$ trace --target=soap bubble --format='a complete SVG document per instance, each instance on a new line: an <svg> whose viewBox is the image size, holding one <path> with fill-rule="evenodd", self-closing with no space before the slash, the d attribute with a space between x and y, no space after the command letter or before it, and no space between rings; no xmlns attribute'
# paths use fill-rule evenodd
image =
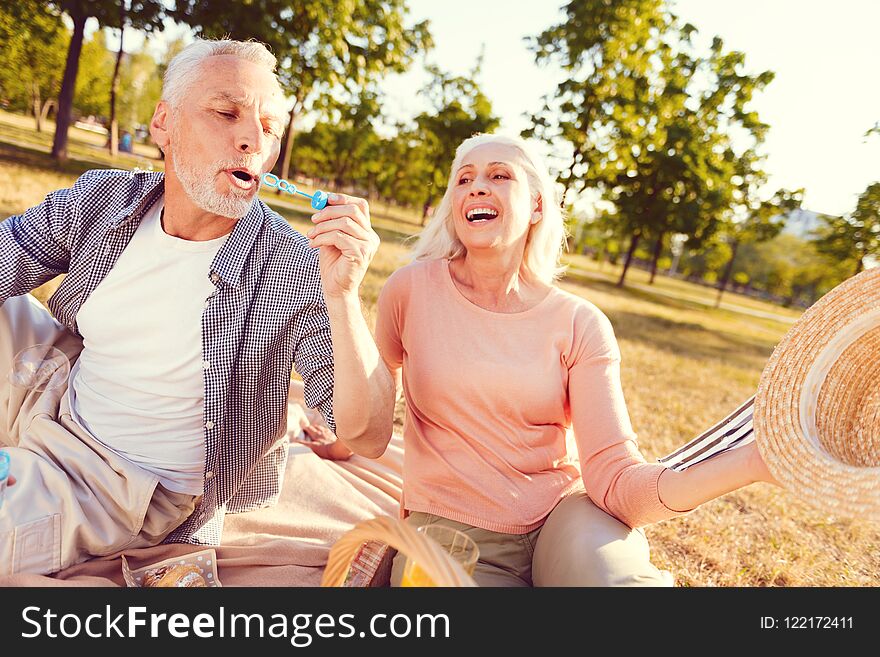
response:
<svg viewBox="0 0 880 657"><path fill-rule="evenodd" d="M25 348L14 356L12 369L7 376L9 382L14 386L31 390L40 391L52 390L63 386L68 380L70 373L70 363L65 353L50 345L38 344Z"/></svg>

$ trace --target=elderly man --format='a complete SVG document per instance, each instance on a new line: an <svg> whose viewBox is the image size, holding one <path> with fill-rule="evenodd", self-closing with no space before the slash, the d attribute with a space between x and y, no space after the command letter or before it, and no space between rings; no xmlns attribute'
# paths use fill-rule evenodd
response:
<svg viewBox="0 0 880 657"><path fill-rule="evenodd" d="M379 357L359 304L358 288L378 245L364 200L332 194L328 207L314 215L315 226L304 237L257 198L261 175L276 163L284 122L283 95L274 73L276 60L261 43L199 40L174 57L166 72L162 96L150 125L152 137L166 155L166 173L95 170L84 173L71 188L49 194L40 205L0 223L0 372L8 371L18 350L34 345L55 345L74 363L68 380L55 389L28 389L0 381L0 444L10 453L14 480L0 515L0 574L54 572L91 557L164 542L219 543L225 514L259 508L277 499L286 462L285 415L292 366L302 376L306 404L317 408L345 446L373 457L363 445L392 432L393 384ZM56 321L25 293L61 273L68 274L48 303Z"/></svg>

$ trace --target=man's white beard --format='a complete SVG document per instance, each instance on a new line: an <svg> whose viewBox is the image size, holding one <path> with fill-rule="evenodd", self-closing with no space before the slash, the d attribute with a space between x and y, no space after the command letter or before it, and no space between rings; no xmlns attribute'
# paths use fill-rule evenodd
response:
<svg viewBox="0 0 880 657"><path fill-rule="evenodd" d="M198 169L190 164L183 155L179 155L177 151L172 145L171 154L175 171L186 193L193 202L204 211L228 218L238 219L247 214L255 196L242 197L232 191L227 194L218 193L215 189L215 174L223 170L238 167L247 167L248 165L242 162L215 161L208 169ZM173 143L180 144L180 139L173 139Z"/></svg>

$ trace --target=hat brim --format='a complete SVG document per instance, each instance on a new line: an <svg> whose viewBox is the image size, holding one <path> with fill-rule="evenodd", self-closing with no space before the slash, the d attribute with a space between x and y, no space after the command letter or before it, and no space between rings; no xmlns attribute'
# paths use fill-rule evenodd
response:
<svg viewBox="0 0 880 657"><path fill-rule="evenodd" d="M777 346L763 371L754 405L754 433L760 452L769 470L782 485L809 503L832 515L880 520L880 466L853 465L837 458L821 445L815 431L815 400L821 387L823 375L847 346L848 340L880 325L880 267L860 273L836 287L805 312ZM880 354L873 351L867 354L873 364L880 365ZM880 439L880 427L871 427L873 441ZM846 441L847 436L835 437Z"/></svg>

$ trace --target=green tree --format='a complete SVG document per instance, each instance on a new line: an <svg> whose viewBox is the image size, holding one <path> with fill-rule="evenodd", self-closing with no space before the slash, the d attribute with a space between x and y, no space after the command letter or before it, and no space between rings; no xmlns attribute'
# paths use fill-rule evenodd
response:
<svg viewBox="0 0 880 657"><path fill-rule="evenodd" d="M763 200L756 198L758 180L751 180L744 178L741 187L742 203L740 207L742 211L741 218L728 224L724 230L730 249L730 256L719 284L715 307L720 307L722 297L731 278L738 250L742 244L764 242L777 236L785 226L785 219L792 212L800 207L803 199L803 190L791 191L784 189L778 190L771 199ZM759 178L763 183L763 175Z"/></svg>
<svg viewBox="0 0 880 657"><path fill-rule="evenodd" d="M838 261L819 251L814 243L784 232L773 239L756 243L743 243L739 250L734 278L747 279L749 288L770 294L784 305L798 304L802 306L811 305L821 296L847 278L851 272L850 263Z"/></svg>
<svg viewBox="0 0 880 657"><path fill-rule="evenodd" d="M51 154L59 163L67 160L68 130L70 126L80 64L80 57L83 47L85 24L89 18L95 18L101 27L117 25L119 13L119 2L124 0L57 0L48 3L49 6L67 13L73 24L73 29L68 48L58 103L56 127ZM158 24L164 10L163 0L132 0L127 16L137 16L141 14L153 16Z"/></svg>
<svg viewBox="0 0 880 657"><path fill-rule="evenodd" d="M377 164L376 183L378 193L387 202L411 207L415 207L424 203L426 181L433 178L433 165L424 144L419 137L417 130L399 124L393 137L381 140L378 147L376 160Z"/></svg>
<svg viewBox="0 0 880 657"><path fill-rule="evenodd" d="M119 85L121 89L118 99L118 119L120 127L130 129L135 126L148 124L161 96L162 84L162 78L159 72L160 68L155 59L147 53L145 47L144 51L131 53L125 58L121 67L119 78Z"/></svg>
<svg viewBox="0 0 880 657"><path fill-rule="evenodd" d="M683 275L694 282L705 282L712 283L717 280L718 274L731 259L731 249L729 243L716 235L711 239L704 242L695 248L689 248L685 241L679 268ZM742 281L743 275L738 278L743 282L748 282L748 275L746 281Z"/></svg>
<svg viewBox="0 0 880 657"><path fill-rule="evenodd" d="M562 138L570 143L572 154L569 167L560 178L567 189L597 189L604 199L613 203L625 231L630 235L629 246L618 285L623 285L628 268L643 238L653 238L652 280L667 236L671 233L688 234L691 248L709 239L730 215L734 189L730 183L737 159L729 133L737 129L758 144L768 128L746 107L754 92L769 83L773 74L766 72L752 76L742 73L744 54L725 51L721 39L714 39L708 54L697 53L691 44L694 26L680 23L659 1L635 0L613 3L594 0L567 4L565 21L547 30L532 42L539 62L557 59L571 74L560 86L556 101L545 100L545 108L536 118L536 127L526 134L550 140Z"/></svg>
<svg viewBox="0 0 880 657"><path fill-rule="evenodd" d="M18 108L28 108L34 117L37 132L42 132L42 124L51 108L55 106L60 88L64 60L68 45L69 34L63 23L60 14L44 4L33 0L21 0L21 2L0 6L0 94Z"/></svg>
<svg viewBox="0 0 880 657"><path fill-rule="evenodd" d="M156 2L141 2L129 0L118 0L118 21L112 27L119 30L119 45L116 51L115 63L111 79L110 88L109 108L110 122L109 128L110 136L108 146L111 156L115 157L118 153L119 133L117 110L117 100L119 96L120 78L121 67L124 54L124 41L125 31L127 27L150 33L159 28L164 17L164 10L161 4Z"/></svg>
<svg viewBox="0 0 880 657"><path fill-rule="evenodd" d="M113 68L113 54L106 48L104 36L101 31L96 31L88 40L84 41L80 55L79 68L75 89L73 108L81 114L106 117L109 112L110 91Z"/></svg>
<svg viewBox="0 0 880 657"><path fill-rule="evenodd" d="M525 137L542 139L551 144L566 142L572 147L567 165L559 175L559 181L564 185L565 197L570 189L580 190L602 184L605 180L601 175L601 149L605 132L601 129L611 109L606 100L617 92L619 83L629 84L626 79L614 80L608 73L617 63L628 71L643 71L648 64L647 58L640 57L636 49L664 24L663 0L573 0L563 7L564 21L527 40L539 64L555 62L568 73L555 93L545 98L543 109L531 117L533 126L522 133Z"/></svg>
<svg viewBox="0 0 880 657"><path fill-rule="evenodd" d="M351 103L334 101L325 109L326 119L315 124L309 132L301 134L298 143L298 169L308 172L312 175L331 180L338 189L348 183L369 185L369 175L365 169L369 151L374 150L380 139L373 125L381 116L380 100L377 93L366 89L361 91Z"/></svg>
<svg viewBox="0 0 880 657"><path fill-rule="evenodd" d="M200 0L180 0L170 15L194 27L199 35L207 37L228 36L235 39L256 39L270 45L279 61L279 78L293 102L277 171L282 178L288 177L293 144L295 119L310 108L317 95L334 93L341 87L353 93L367 87L379 77L389 72L401 72L407 69L414 57L432 46L427 21L408 27L405 21L409 10L405 0L305 0L292 4L286 0L239 0L224 3L222 10Z"/></svg>
<svg viewBox="0 0 880 657"><path fill-rule="evenodd" d="M461 142L476 133L489 132L498 126L500 121L492 112L491 102L481 91L476 80L480 74L481 58L468 76L454 76L433 65L426 67L431 78L421 92L428 100L432 109L417 116L415 120L419 140L425 150L424 157L431 165L423 171L424 195L422 225L426 222L430 209L442 195L448 182L449 169L454 159L455 151Z"/></svg>
<svg viewBox="0 0 880 657"><path fill-rule="evenodd" d="M855 211L847 216L826 218L826 226L820 230L817 241L817 249L836 260L848 262L856 274L862 271L869 257L880 258L880 182L874 182L859 197Z"/></svg>

